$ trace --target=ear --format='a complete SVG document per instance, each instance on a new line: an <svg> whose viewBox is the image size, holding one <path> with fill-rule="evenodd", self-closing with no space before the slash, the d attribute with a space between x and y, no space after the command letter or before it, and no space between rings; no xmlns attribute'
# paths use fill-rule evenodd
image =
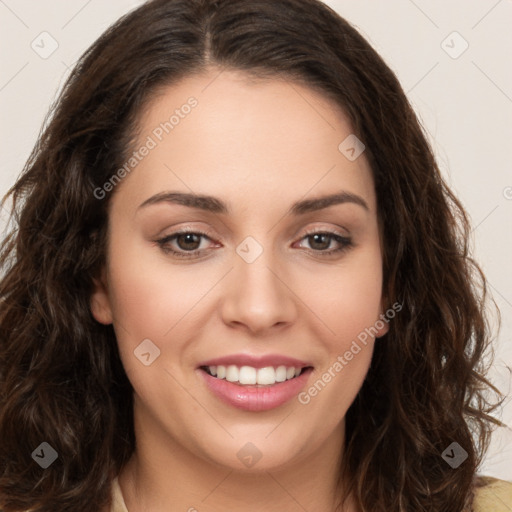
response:
<svg viewBox="0 0 512 512"><path fill-rule="evenodd" d="M108 290L107 280L105 274L103 267L99 278L93 278L94 285L90 300L90 306L93 317L100 323L107 325L111 324L113 320L112 312Z"/></svg>
<svg viewBox="0 0 512 512"><path fill-rule="evenodd" d="M375 327L377 330L376 338L379 338L385 335L389 330L389 323L390 319L386 315L384 312L387 311L386 307L387 301L383 299L381 302L381 305L379 317L375 324Z"/></svg>

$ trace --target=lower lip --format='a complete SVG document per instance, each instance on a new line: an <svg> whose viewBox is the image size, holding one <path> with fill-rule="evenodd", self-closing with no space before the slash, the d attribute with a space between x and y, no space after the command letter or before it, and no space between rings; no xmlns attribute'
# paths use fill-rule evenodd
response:
<svg viewBox="0 0 512 512"><path fill-rule="evenodd" d="M224 379L219 379L208 374L205 370L199 369L210 391L226 403L239 409L250 411L263 411L272 409L281 406L299 394L304 387L307 380L313 368L306 368L299 376L289 380L269 386L260 387L252 386L244 386L232 383Z"/></svg>

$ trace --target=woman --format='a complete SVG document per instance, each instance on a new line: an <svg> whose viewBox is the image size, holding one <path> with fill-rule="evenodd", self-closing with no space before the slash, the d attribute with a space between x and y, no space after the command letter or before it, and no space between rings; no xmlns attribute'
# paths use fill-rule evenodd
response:
<svg viewBox="0 0 512 512"><path fill-rule="evenodd" d="M485 378L481 360L490 338L484 313L485 279L467 253L468 223L462 206L443 182L423 132L395 76L363 38L344 20L316 0L153 0L119 20L80 59L23 174L9 193L19 227L4 241L1 325L0 497L3 511L169 510L448 511L486 510L490 505L485 493L506 503L510 485L475 478L494 420L488 391L496 391Z"/></svg>

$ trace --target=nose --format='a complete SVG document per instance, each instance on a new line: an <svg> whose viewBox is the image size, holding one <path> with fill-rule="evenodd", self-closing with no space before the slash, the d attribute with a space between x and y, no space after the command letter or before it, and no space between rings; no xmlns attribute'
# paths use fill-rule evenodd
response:
<svg viewBox="0 0 512 512"><path fill-rule="evenodd" d="M254 334L261 334L278 327L282 328L293 323L297 315L297 297L293 291L293 284L287 272L282 269L275 261L270 250L263 250L262 254L254 261L249 262L235 254L234 267L227 277L225 285L224 299L221 308L221 313L223 321L232 327L244 328Z"/></svg>

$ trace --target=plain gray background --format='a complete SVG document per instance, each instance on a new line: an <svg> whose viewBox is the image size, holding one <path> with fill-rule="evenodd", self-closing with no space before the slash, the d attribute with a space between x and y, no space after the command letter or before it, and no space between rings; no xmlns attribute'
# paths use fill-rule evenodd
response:
<svg viewBox="0 0 512 512"><path fill-rule="evenodd" d="M325 2L359 29L396 73L428 133L442 171L470 214L473 226L474 254L489 279L491 292L502 313L502 327L496 343L495 363L489 378L503 391L510 395L512 356L512 271L512 180L510 151L512 140L512 0L434 0L332 0ZM45 0L0 0L0 34L1 52L0 81L0 152L1 156L0 192L2 196L14 182L35 143L45 115L76 60L103 31L120 16L143 2L135 0ZM508 426L495 432L489 453L480 472L512 481L512 405L508 397L501 418ZM7 212L1 210L2 232Z"/></svg>

